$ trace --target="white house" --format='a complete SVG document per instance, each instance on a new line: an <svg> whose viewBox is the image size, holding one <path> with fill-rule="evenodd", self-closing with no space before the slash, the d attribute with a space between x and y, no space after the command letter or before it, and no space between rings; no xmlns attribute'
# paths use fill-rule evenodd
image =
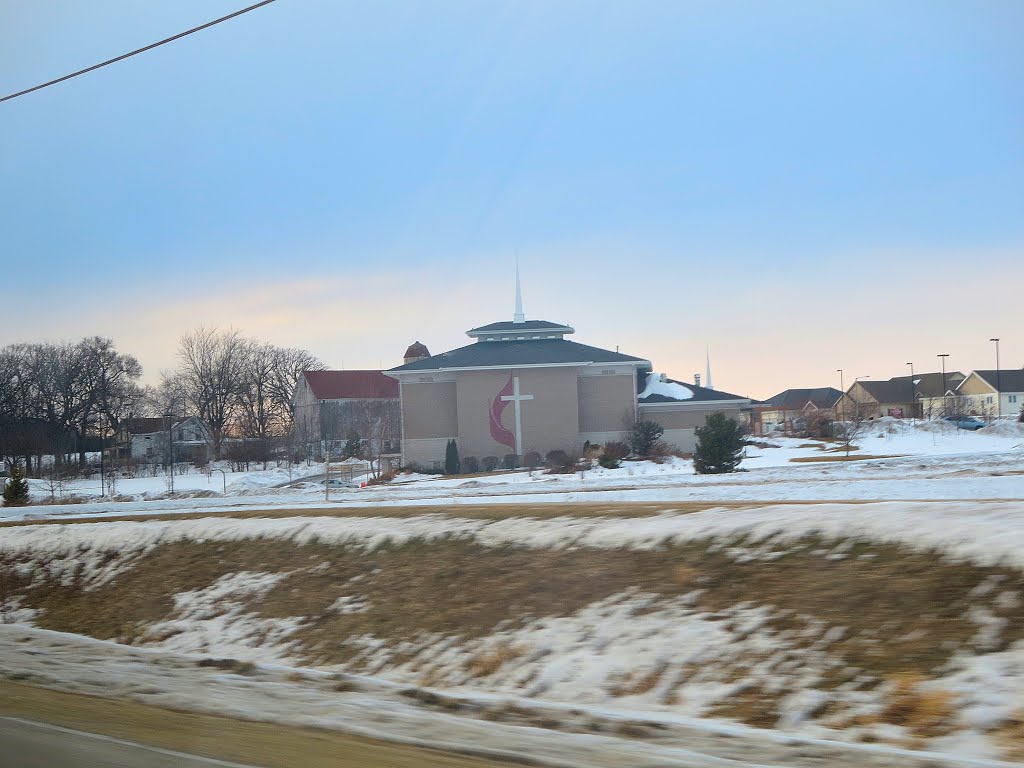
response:
<svg viewBox="0 0 1024 768"><path fill-rule="evenodd" d="M154 417L126 419L118 430L116 451L119 456L129 456L135 462L161 462L167 460L169 443L173 444L175 460L203 460L208 454L208 449L212 442L212 435L206 423L200 418L193 416L169 423L166 417Z"/></svg>

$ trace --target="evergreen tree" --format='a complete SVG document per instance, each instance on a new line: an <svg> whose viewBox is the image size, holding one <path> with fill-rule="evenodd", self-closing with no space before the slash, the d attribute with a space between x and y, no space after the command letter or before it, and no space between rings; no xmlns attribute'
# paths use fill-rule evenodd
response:
<svg viewBox="0 0 1024 768"><path fill-rule="evenodd" d="M356 431L351 431L348 436L343 451L343 458L360 458L362 454L362 441L359 435Z"/></svg>
<svg viewBox="0 0 1024 768"><path fill-rule="evenodd" d="M663 427L656 422L642 419L634 424L627 438L631 450L636 456L647 457L663 435L664 431Z"/></svg>
<svg viewBox="0 0 1024 768"><path fill-rule="evenodd" d="M460 473L460 462L457 445L455 440L449 440L446 447L445 464L445 474L450 475L454 475Z"/></svg>
<svg viewBox="0 0 1024 768"><path fill-rule="evenodd" d="M3 507L26 506L29 501L29 487L19 466L16 465L12 467L9 480L6 483L3 490Z"/></svg>
<svg viewBox="0 0 1024 768"><path fill-rule="evenodd" d="M740 426L737 422L721 413L714 413L707 417L704 426L696 428L697 443L693 459L695 471L700 474L713 474L734 472L742 460L744 441Z"/></svg>

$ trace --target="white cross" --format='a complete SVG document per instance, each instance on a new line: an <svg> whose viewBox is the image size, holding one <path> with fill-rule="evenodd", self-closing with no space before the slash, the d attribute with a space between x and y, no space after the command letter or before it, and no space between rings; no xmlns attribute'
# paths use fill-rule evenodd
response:
<svg viewBox="0 0 1024 768"><path fill-rule="evenodd" d="M515 418L515 450L518 457L523 456L522 443L522 429L521 402L535 399L532 395L528 395L520 394L520 385L519 376L513 377L513 394L501 397L502 401L512 402L514 406Z"/></svg>

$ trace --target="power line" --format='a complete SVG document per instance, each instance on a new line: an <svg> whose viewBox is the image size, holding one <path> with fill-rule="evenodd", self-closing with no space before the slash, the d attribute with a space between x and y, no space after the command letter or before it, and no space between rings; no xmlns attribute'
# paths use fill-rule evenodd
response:
<svg viewBox="0 0 1024 768"><path fill-rule="evenodd" d="M262 1L222 17L167 38L108 60L58 78L1 98L0 102L10 100L59 83L115 63L190 35L244 14L271 3L276 0L262 0Z"/></svg>

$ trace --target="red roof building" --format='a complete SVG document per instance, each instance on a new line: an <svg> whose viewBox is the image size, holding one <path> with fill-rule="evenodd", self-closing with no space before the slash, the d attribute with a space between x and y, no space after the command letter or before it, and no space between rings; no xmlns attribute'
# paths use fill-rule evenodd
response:
<svg viewBox="0 0 1024 768"><path fill-rule="evenodd" d="M313 399L318 401L356 399L397 399L399 395L399 382L377 370L325 370L303 372L303 378ZM301 379L298 387L302 389Z"/></svg>

